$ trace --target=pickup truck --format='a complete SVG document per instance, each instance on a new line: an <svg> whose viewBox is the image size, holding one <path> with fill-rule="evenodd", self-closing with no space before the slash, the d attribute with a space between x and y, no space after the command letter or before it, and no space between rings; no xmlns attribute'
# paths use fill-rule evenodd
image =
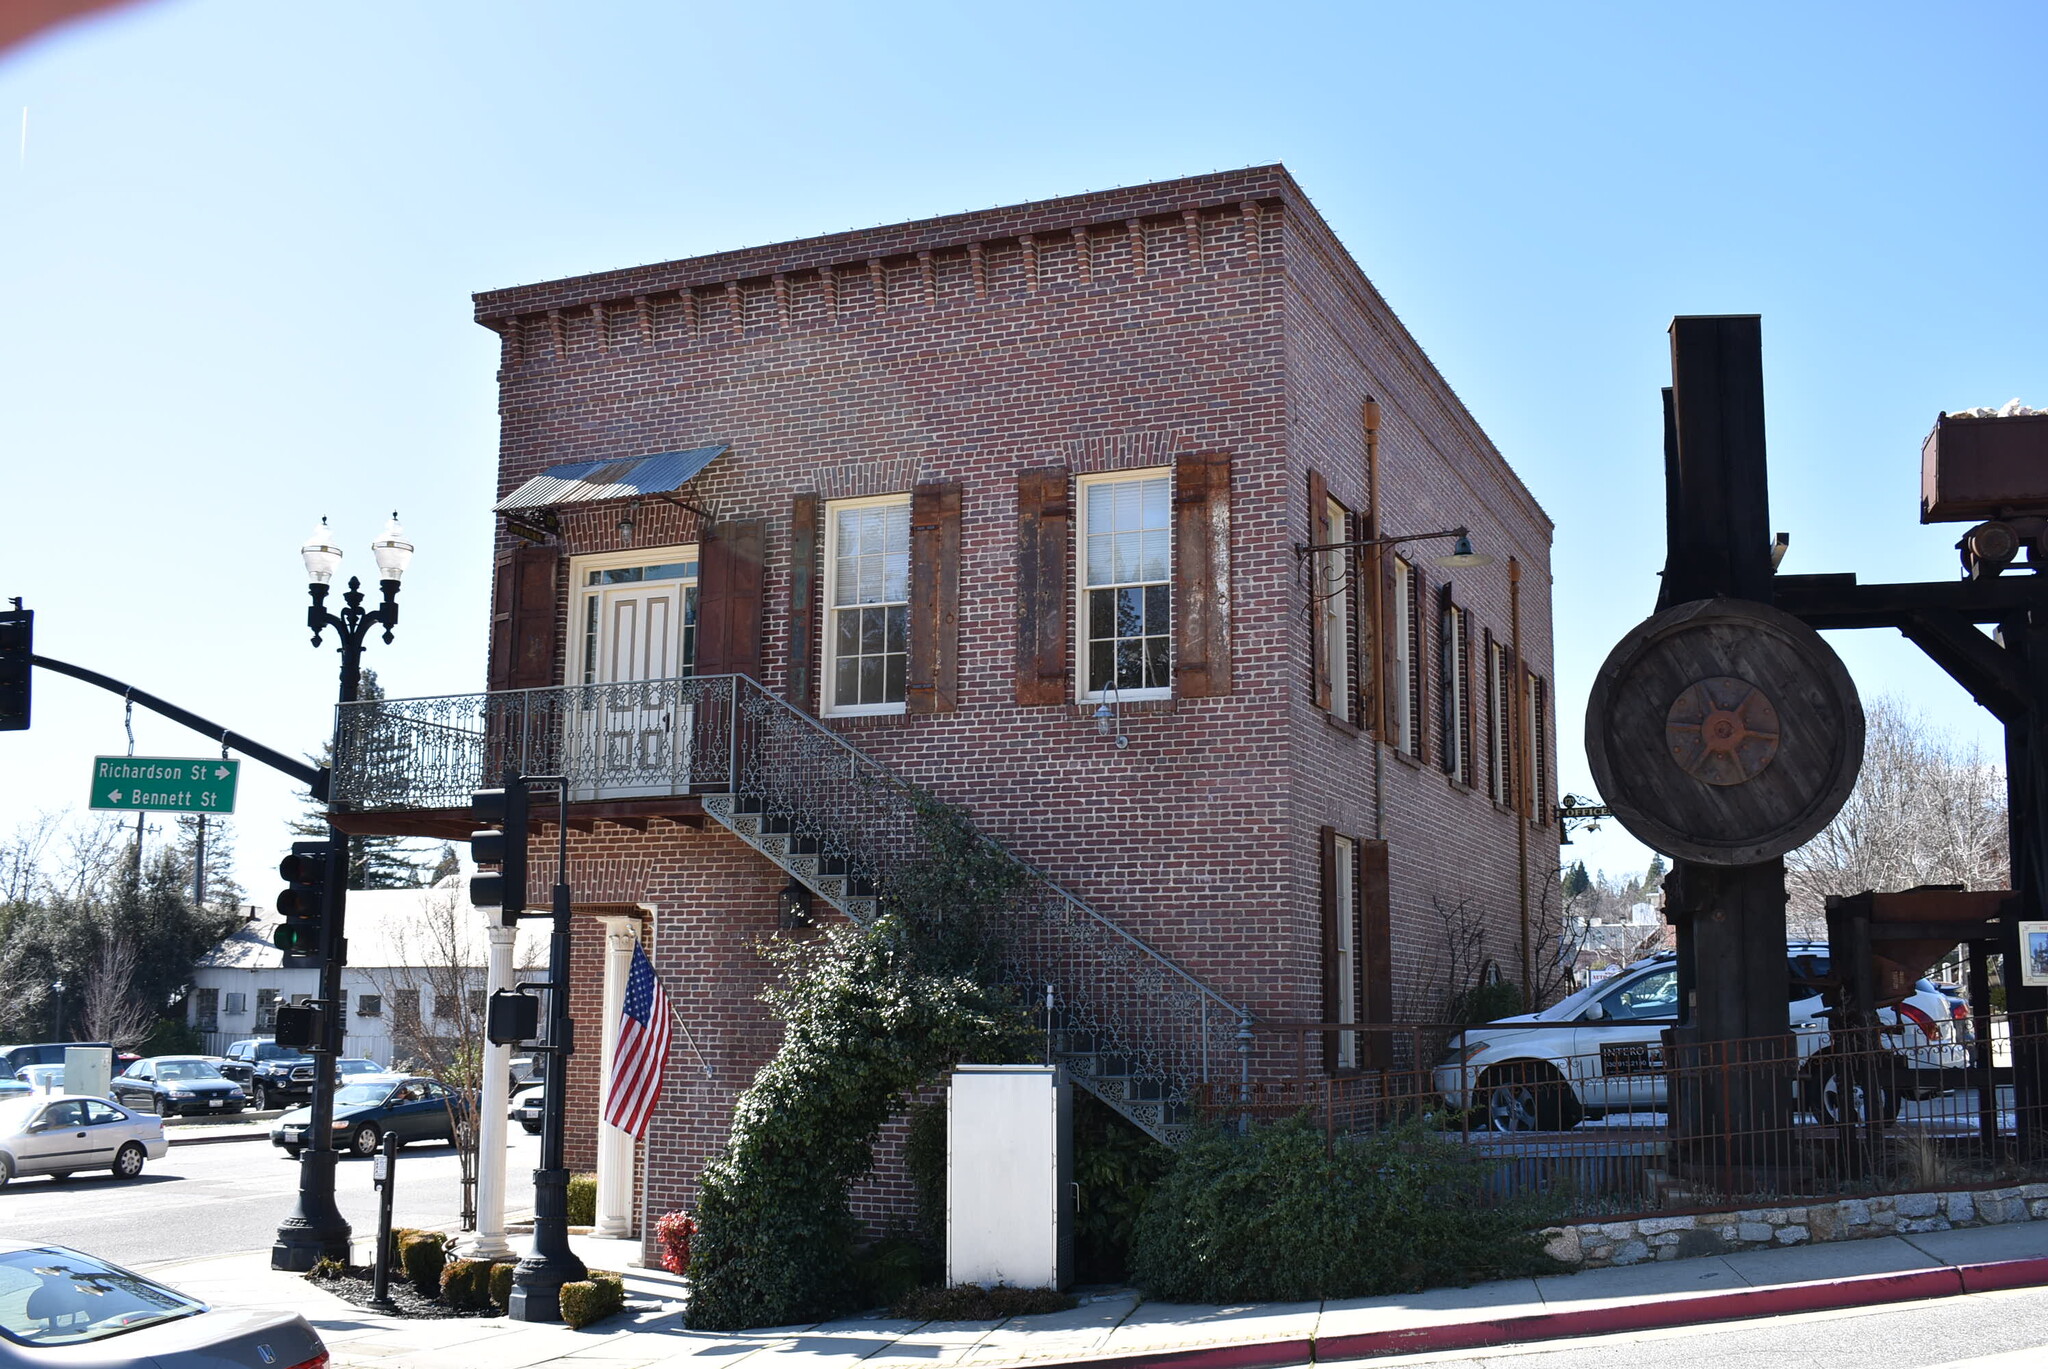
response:
<svg viewBox="0 0 2048 1369"><path fill-rule="evenodd" d="M294 1077L298 1067L312 1065L312 1058L296 1049L279 1045L272 1039L257 1038L238 1041L231 1045L226 1053L227 1061L245 1064L250 1068L250 1077L244 1086L255 1110L260 1111L311 1098L311 1072L302 1080Z"/></svg>

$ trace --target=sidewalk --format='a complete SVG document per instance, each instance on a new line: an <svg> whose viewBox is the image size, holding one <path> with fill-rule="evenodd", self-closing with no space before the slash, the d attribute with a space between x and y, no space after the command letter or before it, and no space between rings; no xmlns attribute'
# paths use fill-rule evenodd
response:
<svg viewBox="0 0 2048 1369"><path fill-rule="evenodd" d="M1127 1289L1084 1294L1075 1310L992 1323L918 1323L868 1317L734 1334L689 1331L682 1326L682 1282L660 1271L628 1268L638 1242L571 1238L585 1263L625 1274L630 1311L583 1331L489 1319L407 1320L369 1314L294 1276L269 1271L265 1254L199 1260L152 1270L154 1276L217 1305L285 1308L303 1313L325 1338L337 1369L648 1369L653 1366L729 1369L883 1369L1068 1364L1236 1369L1479 1346L1923 1299L1998 1288L2048 1284L2048 1221L1740 1253L1370 1299L1217 1307L1145 1302Z"/></svg>

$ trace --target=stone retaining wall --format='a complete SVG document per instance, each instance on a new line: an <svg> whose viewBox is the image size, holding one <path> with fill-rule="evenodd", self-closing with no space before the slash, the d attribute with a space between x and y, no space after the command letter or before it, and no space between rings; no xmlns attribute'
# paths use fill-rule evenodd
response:
<svg viewBox="0 0 2048 1369"><path fill-rule="evenodd" d="M2048 1182L1998 1188L1869 1196L1807 1205L1583 1223L1549 1229L1547 1250L1554 1258L1583 1269L1730 1253L1743 1250L2048 1219Z"/></svg>

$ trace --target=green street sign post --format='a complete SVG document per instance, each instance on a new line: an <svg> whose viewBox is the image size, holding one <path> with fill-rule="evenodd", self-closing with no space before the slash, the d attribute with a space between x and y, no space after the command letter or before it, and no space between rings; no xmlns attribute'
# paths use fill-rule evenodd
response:
<svg viewBox="0 0 2048 1369"><path fill-rule="evenodd" d="M95 759L89 808L97 810L227 813L233 813L240 761L227 759L100 756Z"/></svg>

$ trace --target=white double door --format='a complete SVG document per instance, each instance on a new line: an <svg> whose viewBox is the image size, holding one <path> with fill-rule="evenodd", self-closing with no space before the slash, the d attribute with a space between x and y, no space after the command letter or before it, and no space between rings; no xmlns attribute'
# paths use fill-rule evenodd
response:
<svg viewBox="0 0 2048 1369"><path fill-rule="evenodd" d="M687 671L695 583L675 579L593 586L586 588L584 689L576 691L575 731L587 753L577 766L577 796L586 800L663 795L687 791L693 710L677 679Z"/></svg>

